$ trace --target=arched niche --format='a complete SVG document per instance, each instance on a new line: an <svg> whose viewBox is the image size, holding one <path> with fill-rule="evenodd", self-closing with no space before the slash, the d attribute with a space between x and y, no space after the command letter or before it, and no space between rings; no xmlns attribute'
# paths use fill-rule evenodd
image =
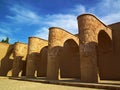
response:
<svg viewBox="0 0 120 90"><path fill-rule="evenodd" d="M115 76L113 76L114 70L113 72L114 68L113 66L114 62L113 60L112 45L112 41L108 34L103 30L101 30L98 34L98 54L97 52L98 56L98 67L99 71L100 79L111 79Z"/></svg>
<svg viewBox="0 0 120 90"><path fill-rule="evenodd" d="M46 46L42 48L40 52L40 57L36 64L37 64L37 76L40 77L46 77L47 69L47 56L48 50L48 46Z"/></svg>
<svg viewBox="0 0 120 90"><path fill-rule="evenodd" d="M69 39L65 41L61 52L60 63L60 74L61 78L80 78L80 60L79 51L79 47L77 43L72 39Z"/></svg>

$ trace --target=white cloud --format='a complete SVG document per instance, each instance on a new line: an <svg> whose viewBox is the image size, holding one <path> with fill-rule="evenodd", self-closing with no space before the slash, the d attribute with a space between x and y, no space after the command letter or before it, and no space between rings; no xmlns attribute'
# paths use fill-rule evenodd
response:
<svg viewBox="0 0 120 90"><path fill-rule="evenodd" d="M120 13L115 13L108 15L101 18L101 22L102 21L106 24L108 24L106 25L111 24L116 22L120 22Z"/></svg>
<svg viewBox="0 0 120 90"><path fill-rule="evenodd" d="M69 31L70 32L75 34L76 32L77 34L77 20L75 16L76 15L66 14L53 14L55 15L51 15L47 16L47 21L46 19L44 23L48 26L53 27L51 26L55 27L53 26L57 27L60 27L64 29Z"/></svg>
<svg viewBox="0 0 120 90"><path fill-rule="evenodd" d="M75 16L74 15L64 14L56 14L52 15L46 15L45 18L46 18L43 23L40 24L44 24L44 27L40 27L39 31L38 29L36 33L35 31L35 36L45 39L48 39L48 35L49 29L48 31L49 27L59 27L64 29L67 30L67 31L72 33L75 34L78 32L77 27L77 21Z"/></svg>
<svg viewBox="0 0 120 90"><path fill-rule="evenodd" d="M120 0L105 0L105 3L104 0L101 4L101 5L104 4L103 8L105 8L103 10L106 15L102 17L102 20L106 23L104 24L109 24L117 22L120 22L120 4L119 6Z"/></svg>
<svg viewBox="0 0 120 90"><path fill-rule="evenodd" d="M49 15L39 15L33 11L18 5L14 5L13 7L10 7L10 11L14 14L12 15L8 15L5 17L9 19L13 22L12 23L18 24L16 23L21 24L27 24L31 25L33 24L37 24L39 28L33 32L35 34L33 35L41 38L48 39L48 28L51 27L60 27L74 34L78 33L78 28L77 21L76 17L78 17L75 15L81 14L85 12L86 12L86 10L84 6L82 5L76 5L73 9L67 10L71 13L68 13L64 14L60 13Z"/></svg>
<svg viewBox="0 0 120 90"><path fill-rule="evenodd" d="M120 4L119 6L120 0L102 0L94 7L90 8L92 13L98 15L101 21L102 19L103 23L107 24L107 25L112 23L119 22L120 22Z"/></svg>
<svg viewBox="0 0 120 90"><path fill-rule="evenodd" d="M116 0L118 1L116 2L113 0L101 0L101 2L97 4L98 5L94 7L90 7L87 11L86 8L86 7L82 5L78 5L74 6L74 8L68 10L67 14L60 14L46 15L43 23L45 23L43 24L47 26L45 28L44 26L45 30L44 31L43 26L41 29L37 30L40 31L40 32L37 33L37 36L41 36L42 38L42 35L44 39L47 33L48 34L48 29L46 28L49 27L53 26L57 27L60 27L66 30L68 30L68 32L70 32L74 34L76 34L78 32L77 17L79 15L85 13L89 13L89 12L99 16L96 17L99 17L102 22L103 20L103 23L107 24L116 23L114 22L119 22L120 20L120 12L117 11L120 11L120 6L118 6L118 3L120 3L120 0ZM43 30L44 32L42 34L41 31L39 30ZM46 30L47 30L46 32L45 29ZM98 14L99 13L101 14Z"/></svg>
<svg viewBox="0 0 120 90"><path fill-rule="evenodd" d="M48 30L49 32L48 28L51 27L59 27L64 29L73 34L77 34L78 32L77 18L76 14L81 14L85 12L86 12L85 7L81 5L80 6L78 5L73 9L71 9L69 14L65 14L59 13L58 14L46 15L43 17L41 15L42 20L44 20L44 22L38 22L44 26L42 27L41 27L35 32L34 36L36 36L44 39L48 39Z"/></svg>
<svg viewBox="0 0 120 90"><path fill-rule="evenodd" d="M33 24L38 24L40 21L40 17L34 12L21 6L17 5L15 5L15 6L10 8L11 12L15 15L8 15L5 17L12 20L16 23L20 23Z"/></svg>
<svg viewBox="0 0 120 90"><path fill-rule="evenodd" d="M2 35L0 37L0 42L2 39L6 39L6 36Z"/></svg>
<svg viewBox="0 0 120 90"><path fill-rule="evenodd" d="M6 25L2 23L0 23L0 34L3 35L8 36L12 35L12 30Z"/></svg>
<svg viewBox="0 0 120 90"><path fill-rule="evenodd" d="M8 28L7 30L3 28L0 28L0 33L5 34L11 34L11 32L8 32Z"/></svg>
<svg viewBox="0 0 120 90"><path fill-rule="evenodd" d="M75 15L79 15L83 13L86 13L86 9L85 6L78 4L80 5L73 6L75 7L71 10L70 11L71 13Z"/></svg>
<svg viewBox="0 0 120 90"><path fill-rule="evenodd" d="M90 6L90 7L87 11L86 6L82 5L75 5L74 8L69 9L68 8L67 13L60 13L45 15L44 16L35 12L35 11L30 10L29 8L25 8L21 6L17 5L10 7L10 11L14 14L10 15L5 16L13 22L20 24L25 24L34 25L32 24L38 25L38 29L34 31L33 30L33 35L41 38L48 39L48 28L51 27L60 27L74 34L76 34L78 32L77 17L79 15L84 13L88 13L89 12L99 16L96 17L99 17L105 24L109 24L120 21L120 4L118 7L118 3L120 3L120 0L101 0L98 4L94 6Z"/></svg>
<svg viewBox="0 0 120 90"><path fill-rule="evenodd" d="M49 31L47 27L43 27L38 30L37 29L37 33L36 31L34 36L42 38L48 40L48 33Z"/></svg>

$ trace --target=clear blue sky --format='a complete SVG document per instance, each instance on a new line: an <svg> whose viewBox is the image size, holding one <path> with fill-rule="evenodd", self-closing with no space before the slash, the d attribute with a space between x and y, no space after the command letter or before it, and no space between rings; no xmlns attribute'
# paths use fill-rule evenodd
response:
<svg viewBox="0 0 120 90"><path fill-rule="evenodd" d="M106 24L112 24L110 23L120 22L120 0L0 0L0 40L5 38L8 37L10 38L10 43L13 43L18 41L21 42L27 43L28 41L28 37L33 36L39 37L44 39L48 39L48 28L53 26L58 27L60 27L74 34L76 34L78 31L77 20L77 16L86 13L91 13L97 16L100 20Z"/></svg>

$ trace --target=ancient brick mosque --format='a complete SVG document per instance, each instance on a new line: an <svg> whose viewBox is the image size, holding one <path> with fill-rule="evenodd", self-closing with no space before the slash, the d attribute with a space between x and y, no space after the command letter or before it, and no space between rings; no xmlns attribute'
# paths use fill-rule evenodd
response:
<svg viewBox="0 0 120 90"><path fill-rule="evenodd" d="M29 37L28 40L28 44L20 43L22 42L17 42L13 44L0 43L0 76L5 76L20 77L24 76L27 78L42 77L46 77L47 79L58 80L62 79L63 78L76 78L82 81L83 82L98 82L101 80L120 80L120 71L119 73L120 67L120 22L109 25L106 25L93 15L89 14L83 14L77 17L78 25L78 29L79 33L74 35L61 28L55 27L53 27L49 28L49 36L48 41L37 37Z"/></svg>

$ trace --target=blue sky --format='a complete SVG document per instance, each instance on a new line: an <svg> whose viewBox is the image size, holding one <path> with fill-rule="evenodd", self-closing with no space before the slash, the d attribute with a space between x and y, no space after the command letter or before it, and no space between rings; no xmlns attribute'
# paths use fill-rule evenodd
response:
<svg viewBox="0 0 120 90"><path fill-rule="evenodd" d="M120 0L0 0L0 40L5 38L8 37L10 38L10 43L13 43L19 41L19 42L28 43L28 37L33 36L39 37L44 39L48 39L48 32L49 32L48 28L51 27L55 26L56 27L60 27L74 34L78 33L77 18L77 16L86 13L91 13L98 17L101 21L108 25L116 22L120 22Z"/></svg>

